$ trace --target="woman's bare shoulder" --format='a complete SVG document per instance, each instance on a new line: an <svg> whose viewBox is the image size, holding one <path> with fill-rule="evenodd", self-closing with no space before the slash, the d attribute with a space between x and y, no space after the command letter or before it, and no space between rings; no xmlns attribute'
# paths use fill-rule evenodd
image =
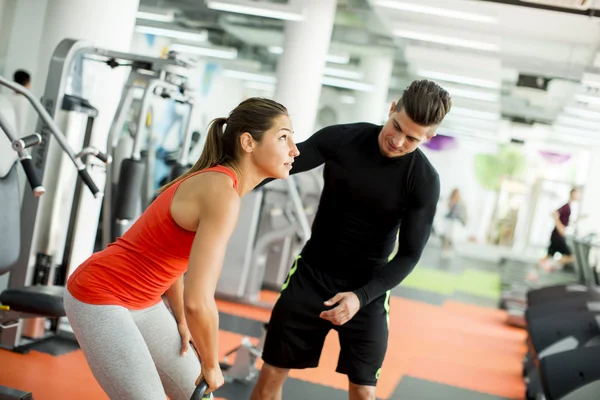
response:
<svg viewBox="0 0 600 400"><path fill-rule="evenodd" d="M216 172L206 172L191 177L182 182L176 192L171 207L171 213L176 223L186 230L195 230L200 219L210 214L217 214L235 212L239 210L240 198L237 192L234 188L231 178L225 174Z"/></svg>

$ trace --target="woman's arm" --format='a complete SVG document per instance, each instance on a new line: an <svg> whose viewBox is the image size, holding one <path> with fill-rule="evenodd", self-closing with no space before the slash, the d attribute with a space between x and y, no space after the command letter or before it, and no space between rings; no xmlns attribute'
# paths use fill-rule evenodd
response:
<svg viewBox="0 0 600 400"><path fill-rule="evenodd" d="M184 293L184 313L193 341L196 346L203 365L203 373L209 383L209 377L211 370L219 369L218 350L218 313L214 297L228 242L237 223L240 205L240 199L238 194L231 186L231 182L228 177L223 176L224 180L216 178L214 183L208 185L200 200L201 213L195 237L190 254L188 270L185 278Z"/></svg>
<svg viewBox="0 0 600 400"><path fill-rule="evenodd" d="M165 293L169 306L176 320L178 325L186 324L184 309L184 302L183 298L184 290L184 285L183 276L182 278L177 279Z"/></svg>

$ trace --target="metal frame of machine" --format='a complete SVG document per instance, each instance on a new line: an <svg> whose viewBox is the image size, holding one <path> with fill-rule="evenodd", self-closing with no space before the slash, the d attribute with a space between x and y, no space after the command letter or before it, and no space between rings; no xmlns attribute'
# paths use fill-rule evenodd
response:
<svg viewBox="0 0 600 400"><path fill-rule="evenodd" d="M80 66L84 59L103 62L112 68L123 66L132 67L126 90L138 84L147 89L152 79L165 80L164 84L153 84L171 92L176 87L182 96L180 89L186 80L186 73L191 64L174 53L163 59L112 51L96 47L88 42L65 38L57 47L51 59L44 94L39 104L28 94L28 98L40 115L37 126L41 141L31 152L33 166L49 192L39 199L30 192L25 192L21 209L21 249L16 268L11 271L8 288L25 287L31 285L54 285L56 261L62 261L69 244L66 240L77 241L74 233L63 232L52 238L52 230L61 229L66 232L65 221L53 216L58 201L63 204L70 199L72 207L68 211L70 229L78 229L87 222L89 231L90 210L96 210L99 219L101 204L97 199L103 195L94 183L98 176L110 176L111 168L94 162L89 156L84 164L81 157L90 154L98 156L99 152L85 146L81 153L75 155L70 149L69 143L77 142L82 144L87 141L92 133L89 123L84 132L79 132L79 138L71 138L69 134L63 136L58 125L64 122L69 129L69 117L64 114L66 99L80 93L67 94L68 77L81 72ZM59 181L60 168L48 168L49 165L60 165L63 155L51 138L54 137L77 168L81 180L89 187L94 196L90 197L89 193L80 192L76 199L76 187L60 186L62 199L56 200L55 189ZM10 349L19 345L22 337L23 322L3 330L0 344ZM122 96L117 114L110 131L109 140L122 127L128 96ZM69 265L62 265L65 271L62 277L66 279L69 273ZM68 110L87 113L92 107L83 110L77 107ZM111 160L112 156L109 151L105 161ZM72 213L73 208L80 211L77 216ZM110 197L110 185L105 186ZM58 254L58 260L52 258L54 253ZM93 252L92 246L84 251ZM88 174L88 170L92 172L93 178Z"/></svg>

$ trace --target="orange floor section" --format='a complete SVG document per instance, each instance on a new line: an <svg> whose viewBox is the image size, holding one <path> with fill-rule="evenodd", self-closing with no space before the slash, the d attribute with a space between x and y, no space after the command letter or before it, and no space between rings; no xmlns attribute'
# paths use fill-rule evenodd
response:
<svg viewBox="0 0 600 400"><path fill-rule="evenodd" d="M390 337L387 357L383 367L378 388L378 398L389 398L403 375L407 375L444 384L512 399L522 399L524 388L520 372L522 357L525 351L525 332L505 325L506 314L500 311L448 301L441 307L406 299L392 298L391 305ZM36 400L80 399L95 400L106 399L91 374L80 351L57 357L34 352L27 355L20 355L0 350L0 384L34 392ZM291 376L303 380L340 389L347 389L347 381L345 377L335 372L339 347L336 334L333 330L327 338L319 369L292 371ZM221 311L266 322L270 311L219 301L219 307ZM221 331L219 348L221 356L239 343L241 336L233 333Z"/></svg>

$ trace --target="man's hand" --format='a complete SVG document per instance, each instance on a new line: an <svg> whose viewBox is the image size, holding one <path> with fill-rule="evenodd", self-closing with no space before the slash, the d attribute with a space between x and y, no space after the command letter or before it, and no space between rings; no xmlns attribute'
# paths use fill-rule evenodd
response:
<svg viewBox="0 0 600 400"><path fill-rule="evenodd" d="M337 307L327 311L323 311L320 315L320 317L331 322L335 325L342 325L349 321L360 310L360 301L354 292L343 292L337 294L332 298L324 303L327 306L332 306L338 303Z"/></svg>
<svg viewBox="0 0 600 400"><path fill-rule="evenodd" d="M189 344L192 339L191 334L188 327L186 323L182 323L178 324L178 329L181 337L182 343L180 354L183 356L185 356L189 348Z"/></svg>

